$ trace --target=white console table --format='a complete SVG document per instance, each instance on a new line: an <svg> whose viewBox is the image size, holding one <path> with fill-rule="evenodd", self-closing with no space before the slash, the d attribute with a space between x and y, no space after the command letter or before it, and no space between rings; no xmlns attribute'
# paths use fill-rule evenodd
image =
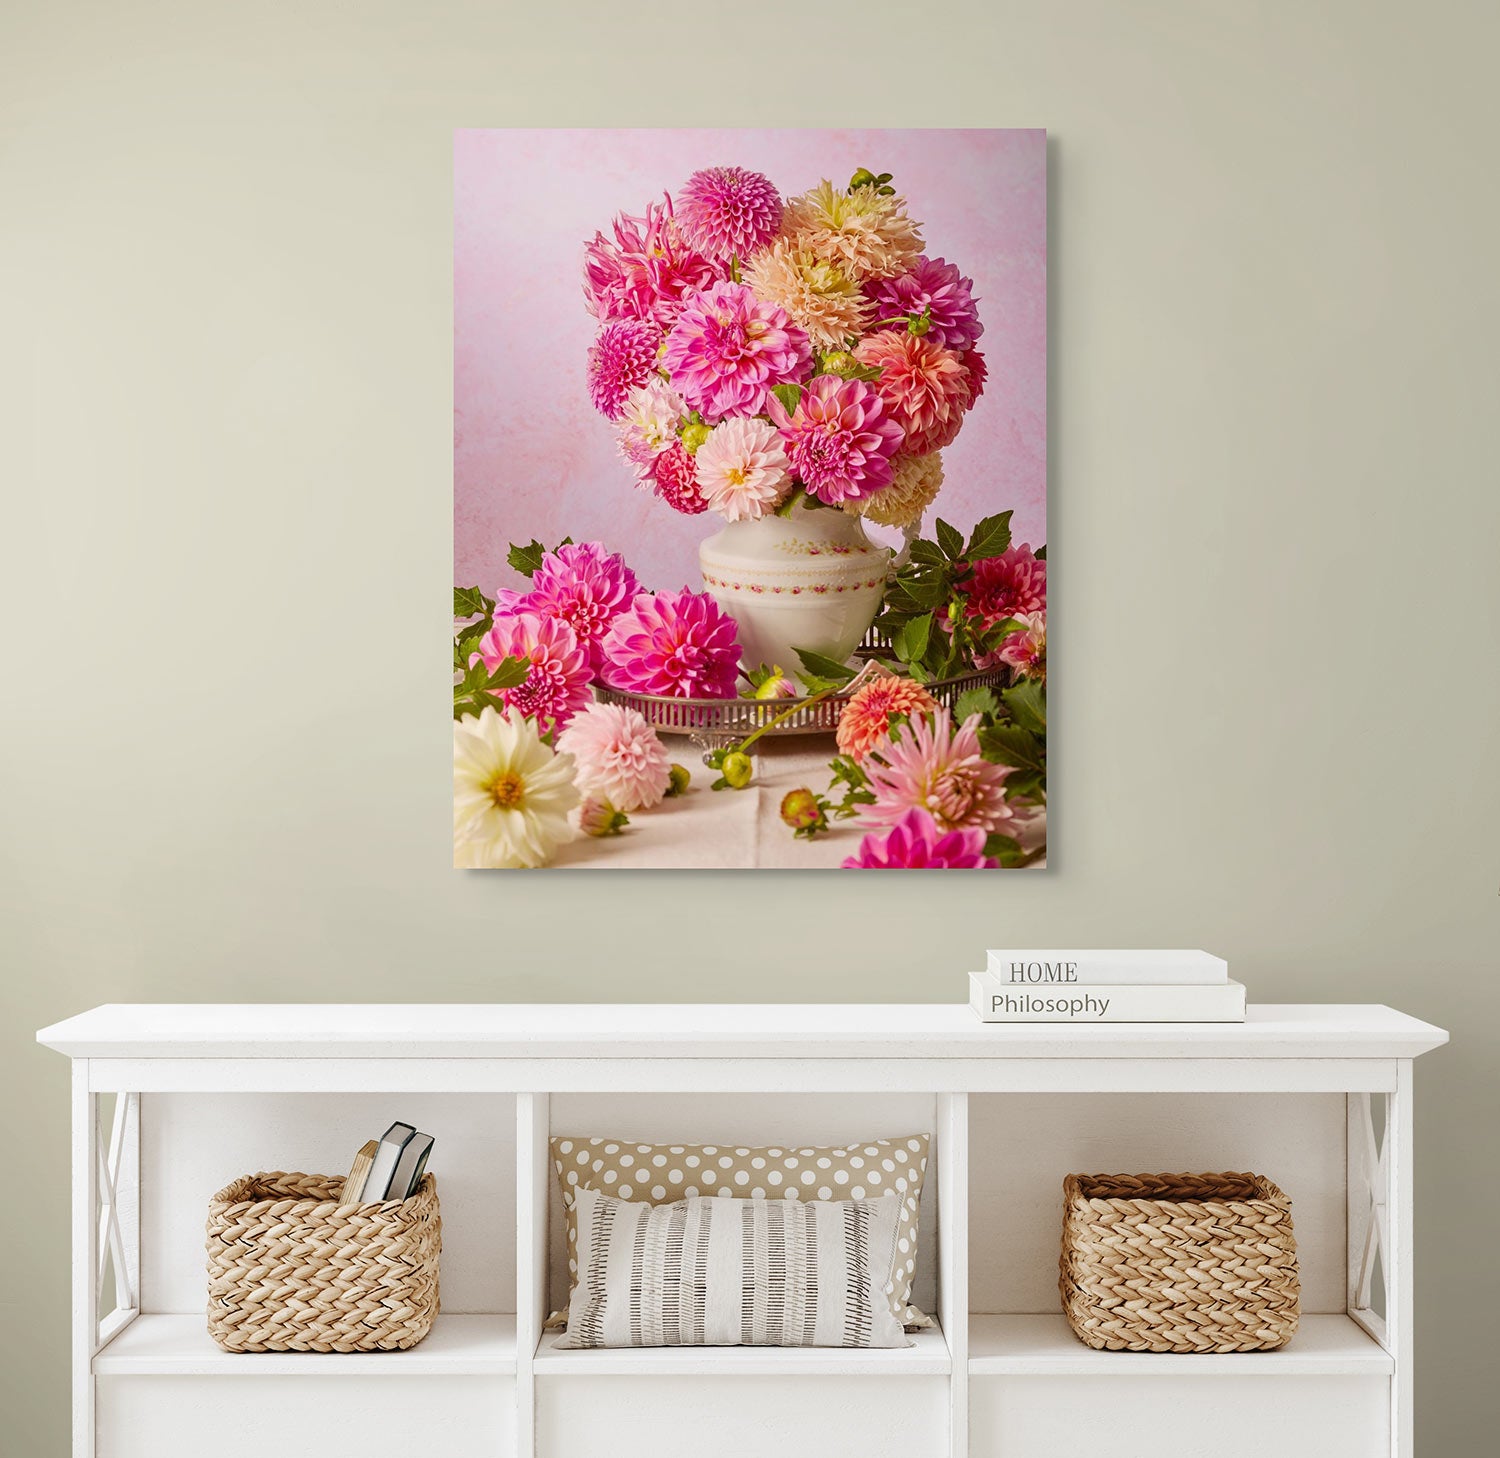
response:
<svg viewBox="0 0 1500 1458"><path fill-rule="evenodd" d="M1244 1024L980 1025L963 1006L590 1005L107 1005L42 1030L39 1040L73 1059L74 1458L253 1458L288 1450L336 1458L417 1448L428 1458L640 1458L701 1448L723 1458L806 1452L819 1458L1048 1458L1063 1446L1120 1458L1209 1453L1229 1458L1412 1458L1412 1060L1447 1041L1444 1031L1382 1006L1259 1006ZM558 1351L541 1323L566 1290L559 1215L546 1149L549 1131L667 1142L826 1144L926 1130L936 1137L924 1207L917 1298L942 1324L899 1351L694 1348ZM209 1341L204 1324L203 1223L208 1196L237 1175L266 1168L342 1173L358 1145L399 1116L438 1136L433 1160L444 1212L443 1312L428 1340L407 1354L226 1356ZM1291 1195L1302 1267L1304 1320L1280 1352L1218 1356L1105 1354L1076 1343L1058 1313L1056 1268L1061 1182L1066 1172L1256 1169Z"/></svg>

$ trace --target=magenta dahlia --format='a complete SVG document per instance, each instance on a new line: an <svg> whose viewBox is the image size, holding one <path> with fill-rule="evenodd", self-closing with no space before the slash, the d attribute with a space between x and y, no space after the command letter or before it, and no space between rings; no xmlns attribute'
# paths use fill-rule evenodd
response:
<svg viewBox="0 0 1500 1458"><path fill-rule="evenodd" d="M880 395L865 382L825 374L812 380L804 390L792 414L773 395L767 407L771 418L780 428L793 471L808 492L826 504L863 500L892 482L892 459L904 440L901 426L885 411Z"/></svg>
<svg viewBox="0 0 1500 1458"><path fill-rule="evenodd" d="M961 353L971 348L983 332L972 291L972 280L961 276L957 267L942 259L920 256L911 271L893 278L878 280L868 285L866 292L876 305L876 320L882 320L902 315L921 316L926 310L928 327L924 338Z"/></svg>
<svg viewBox="0 0 1500 1458"><path fill-rule="evenodd" d="M571 625L562 618L528 611L495 616L492 629L480 640L479 655L491 671L507 658L528 659L532 667L522 685L501 691L502 703L536 722L539 730L565 725L577 711L591 701L590 684L592 673L588 648L580 642Z"/></svg>
<svg viewBox="0 0 1500 1458"><path fill-rule="evenodd" d="M587 360L587 380L590 396L596 408L610 420L616 421L623 417L631 392L653 378L661 335L653 325L638 320L617 320L603 325L589 349Z"/></svg>
<svg viewBox="0 0 1500 1458"><path fill-rule="evenodd" d="M642 218L620 213L613 222L613 242L597 232L593 241L585 245L584 290L588 311L603 324L618 319L648 320L664 330L672 328L685 298L728 276L727 266L688 248L675 221L669 195L663 204L651 204Z"/></svg>
<svg viewBox="0 0 1500 1458"><path fill-rule="evenodd" d="M604 640L605 680L613 686L643 693L678 698L734 698L736 691L739 654L735 623L707 594L694 594L685 589L681 593L638 594L630 608L615 620Z"/></svg>
<svg viewBox="0 0 1500 1458"><path fill-rule="evenodd" d="M638 580L619 554L611 553L599 542L571 543L545 554L533 577L531 589L523 594L497 593L497 613L527 612L563 618L573 629L581 645L588 651L593 670L602 667L600 644L613 619L626 608L640 590Z"/></svg>
<svg viewBox="0 0 1500 1458"><path fill-rule="evenodd" d="M653 463L642 479L653 486L656 494L681 514L696 515L705 511L709 505L697 481L695 457L679 442L675 442L653 459Z"/></svg>
<svg viewBox="0 0 1500 1458"><path fill-rule="evenodd" d="M717 259L745 258L770 242L780 230L783 203L773 184L764 175L736 166L722 166L703 169L694 173L679 192L675 216L685 241L699 253Z"/></svg>
<svg viewBox="0 0 1500 1458"><path fill-rule="evenodd" d="M842 864L845 869L995 869L998 862L984 855L985 831L976 828L942 831L927 810L915 808L908 810L888 831L866 834L856 854L845 859Z"/></svg>
<svg viewBox="0 0 1500 1458"><path fill-rule="evenodd" d="M698 410L711 425L730 415L755 415L765 410L772 385L797 382L810 367L811 351L807 334L780 307L760 301L748 286L722 282L686 301L660 361L689 407Z"/></svg>
<svg viewBox="0 0 1500 1458"><path fill-rule="evenodd" d="M964 589L968 595L966 613L987 628L1007 618L1020 619L1026 615L1046 611L1046 560L1038 558L1027 544L1009 547L1002 555L975 561L972 577Z"/></svg>

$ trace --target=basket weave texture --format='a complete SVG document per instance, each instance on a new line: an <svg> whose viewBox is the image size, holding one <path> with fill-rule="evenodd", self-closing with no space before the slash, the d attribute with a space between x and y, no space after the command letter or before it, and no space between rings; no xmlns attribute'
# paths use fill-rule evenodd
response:
<svg viewBox="0 0 1500 1458"><path fill-rule="evenodd" d="M1296 1330L1299 1312L1299 1274L1289 1199L1272 1181L1252 1173L1070 1176L1065 1179L1060 1288L1064 1313L1077 1338L1091 1348L1126 1351L1223 1353L1273 1349L1284 1345Z"/></svg>
<svg viewBox="0 0 1500 1458"><path fill-rule="evenodd" d="M277 1172L246 1176L223 1189L210 1202L207 1231L209 1333L225 1351L343 1353L404 1350L427 1336L439 1306L440 1211L434 1177L426 1174L416 1194L402 1201L338 1206L344 1178Z"/></svg>

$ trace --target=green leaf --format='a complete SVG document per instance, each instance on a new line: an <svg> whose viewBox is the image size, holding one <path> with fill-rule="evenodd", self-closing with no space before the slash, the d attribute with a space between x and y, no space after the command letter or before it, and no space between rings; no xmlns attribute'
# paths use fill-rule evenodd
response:
<svg viewBox="0 0 1500 1458"><path fill-rule="evenodd" d="M893 641L893 648L899 658L908 664L921 662L926 657L933 624L933 614L929 612L911 619L903 626Z"/></svg>
<svg viewBox="0 0 1500 1458"><path fill-rule="evenodd" d="M979 735L981 753L989 761L1022 769L1044 771L1046 763L1045 742L1030 730L1013 723L992 725L981 729Z"/></svg>
<svg viewBox="0 0 1500 1458"><path fill-rule="evenodd" d="M997 833L992 833L986 839L984 851L987 856L998 859L1002 867L1010 868L1025 865L1029 858L1014 838Z"/></svg>
<svg viewBox="0 0 1500 1458"><path fill-rule="evenodd" d="M960 724L973 714L992 716L999 713L1000 705L990 688L981 687L968 690L958 698L953 707L953 720Z"/></svg>
<svg viewBox="0 0 1500 1458"><path fill-rule="evenodd" d="M483 637L482 633L475 633L455 640L455 660L454 667L459 670L465 670L478 650Z"/></svg>
<svg viewBox="0 0 1500 1458"><path fill-rule="evenodd" d="M1015 800L1033 802L1045 802L1045 774L1039 771L1029 770L1014 770L1005 780L1005 796L1008 801Z"/></svg>
<svg viewBox="0 0 1500 1458"><path fill-rule="evenodd" d="M841 684L847 682L854 677L857 670L814 651L800 648L794 648L804 668L809 674Z"/></svg>
<svg viewBox="0 0 1500 1458"><path fill-rule="evenodd" d="M484 683L485 689L502 690L520 686L526 679L532 666L528 658L508 657L489 673Z"/></svg>
<svg viewBox="0 0 1500 1458"><path fill-rule="evenodd" d="M1035 555L1038 560L1043 561L1047 561L1047 548L1044 543L1043 546L1036 550Z"/></svg>
<svg viewBox="0 0 1500 1458"><path fill-rule="evenodd" d="M965 555L968 560L976 561L1001 555L1009 548L1011 541L1010 520L1013 513L1008 510L997 515L984 518L974 528Z"/></svg>
<svg viewBox="0 0 1500 1458"><path fill-rule="evenodd" d="M934 543L921 538L912 543L909 559L913 564L940 567L946 565L947 559L942 550Z"/></svg>
<svg viewBox="0 0 1500 1458"><path fill-rule="evenodd" d="M949 594L948 584L940 577L931 579L907 576L905 568L897 581L902 592L915 603L919 609L933 609L945 604Z"/></svg>
<svg viewBox="0 0 1500 1458"><path fill-rule="evenodd" d="M539 568L546 551L541 542L534 539L525 546L510 545L507 555L507 562L515 570L528 578L532 577Z"/></svg>
<svg viewBox="0 0 1500 1458"><path fill-rule="evenodd" d="M494 608L494 601L485 596L478 586L464 588L454 587L454 619L462 619L488 613Z"/></svg>
<svg viewBox="0 0 1500 1458"><path fill-rule="evenodd" d="M962 555L963 537L960 531L940 518L936 523L936 532L938 544L947 560L956 562Z"/></svg>
<svg viewBox="0 0 1500 1458"><path fill-rule="evenodd" d="M789 494L785 500L775 508L775 515L784 518L790 518L794 507L800 502L810 501L811 499L803 488L799 486Z"/></svg>
<svg viewBox="0 0 1500 1458"><path fill-rule="evenodd" d="M801 386L794 383L783 383L771 387L771 392L783 406L789 415L795 413L803 392Z"/></svg>
<svg viewBox="0 0 1500 1458"><path fill-rule="evenodd" d="M1033 679L1026 679L1002 691L1001 697L1006 709L1016 724L1039 735L1046 736L1046 702L1045 689L1042 683Z"/></svg>

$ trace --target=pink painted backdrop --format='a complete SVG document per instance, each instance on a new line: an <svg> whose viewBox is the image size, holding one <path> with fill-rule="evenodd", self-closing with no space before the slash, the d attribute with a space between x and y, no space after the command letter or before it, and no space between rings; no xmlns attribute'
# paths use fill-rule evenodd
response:
<svg viewBox="0 0 1500 1458"><path fill-rule="evenodd" d="M455 138L455 583L493 589L519 582L505 561L508 542L598 539L624 554L646 586L700 589L696 546L719 525L717 517L682 517L633 485L630 470L616 452L612 427L591 406L585 386L585 355L596 325L584 308L581 281L582 244L621 210L637 214L702 166L733 163L763 172L789 197L828 177L842 187L859 166L892 173L933 255L946 257L974 280L991 380L956 442L943 453L947 484L923 525L929 535L935 513L965 529L982 516L1013 507L1015 539L1038 546L1046 540L1046 134L1035 130L467 130Z"/></svg>

